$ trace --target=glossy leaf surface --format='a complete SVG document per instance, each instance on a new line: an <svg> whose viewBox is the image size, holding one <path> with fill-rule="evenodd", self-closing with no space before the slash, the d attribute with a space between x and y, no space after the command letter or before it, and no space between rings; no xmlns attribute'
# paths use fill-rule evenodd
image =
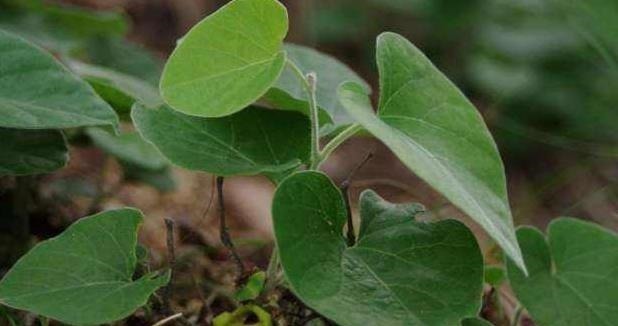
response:
<svg viewBox="0 0 618 326"><path fill-rule="evenodd" d="M342 195L327 176L321 173L308 171L297 173L285 179L278 187L273 202L274 229L284 272L294 292L307 304L323 315L341 325L365 325L369 321L376 325L455 325L465 316L476 315L480 305L482 282L482 257L474 236L463 224L455 220L447 220L434 223L415 222L414 218L423 208L417 204L391 204L372 191L365 191L360 198L361 225L357 244L348 248L342 232L346 219L346 208Z"/></svg>
<svg viewBox="0 0 618 326"><path fill-rule="evenodd" d="M478 111L454 85L415 47L403 37L393 33L384 33L378 38L377 53L381 90L378 115L374 114L367 96L361 86L351 83L343 84L339 91L342 103L350 115L365 128L392 150L405 165L480 224L519 265L524 268L519 247L516 241L508 199L503 165L496 146Z"/></svg>
<svg viewBox="0 0 618 326"><path fill-rule="evenodd" d="M14 35L0 31L0 117L0 126L10 128L35 129L55 129L88 126L117 126L118 119L112 108L99 97L87 83L77 78L51 56L41 49Z"/></svg>
<svg viewBox="0 0 618 326"><path fill-rule="evenodd" d="M508 261L508 278L518 298L529 312L537 326L570 326L615 325L618 321L618 238L616 234L592 223L570 218L562 218L552 222L548 227L547 238L537 229L529 227L518 228L517 236L523 251L525 261L530 274L528 278L519 271L512 262Z"/></svg>
<svg viewBox="0 0 618 326"><path fill-rule="evenodd" d="M233 0L223 7L193 27L179 43L169 59L164 70L161 83L161 93L168 104L173 108L186 114L205 117L222 117L241 110L251 104L264 94L278 78L285 63L285 55L282 49L282 41L288 31L287 10L277 0Z"/></svg>
<svg viewBox="0 0 618 326"><path fill-rule="evenodd" d="M308 160L310 143L309 122L307 118L299 113L252 107L225 118L204 118L189 116L172 110L165 106L153 109L138 106L133 109L132 118L142 136L157 147L171 162L188 169L203 171L223 176L238 175L251 175L265 173L280 173L294 168Z"/></svg>
<svg viewBox="0 0 618 326"><path fill-rule="evenodd" d="M26 310L70 324L87 325L108 323L124 318L146 303L149 296L158 288L168 282L169 275L157 277L149 275L133 281L133 275L136 263L137 230L143 218L139 211L131 209L120 209L102 213L81 219L55 238L41 242L16 263L0 283L0 302L13 308Z"/></svg>

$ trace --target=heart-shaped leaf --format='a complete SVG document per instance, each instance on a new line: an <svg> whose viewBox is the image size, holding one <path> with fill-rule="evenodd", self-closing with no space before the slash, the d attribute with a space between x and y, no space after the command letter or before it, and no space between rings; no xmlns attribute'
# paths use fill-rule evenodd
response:
<svg viewBox="0 0 618 326"><path fill-rule="evenodd" d="M346 222L346 206L342 195L327 176L319 172L306 171L296 173L284 180L276 191L273 203L274 230L284 272L294 292L307 304L328 318L342 325L455 325L465 316L476 315L480 306L483 271L483 259L473 234L461 223L455 220L447 220L434 223L415 222L414 217L422 208L417 204L393 204L385 201L372 191L364 191L360 201L361 223L358 241L354 246L347 247L342 228Z"/></svg>
<svg viewBox="0 0 618 326"><path fill-rule="evenodd" d="M143 218L139 211L132 209L120 209L105 212L79 220L57 237L40 243L18 261L0 282L0 303L18 309L28 310L69 324L88 325L108 323L124 318L146 303L147 299L155 290L168 282L169 274L158 277L148 275L136 280L132 280L136 264L137 230Z"/></svg>
<svg viewBox="0 0 618 326"><path fill-rule="evenodd" d="M163 101L159 95L157 89L147 82L134 77L102 67L92 65L72 60L69 64L70 69L89 83L103 99L113 106L118 112L129 112L132 106L135 102L139 102L148 107L155 107L163 104Z"/></svg>
<svg viewBox="0 0 618 326"><path fill-rule="evenodd" d="M0 176L5 175L25 175L47 173L62 168L68 162L68 150L62 132L50 130L25 130L0 128L0 166Z"/></svg>
<svg viewBox="0 0 618 326"><path fill-rule="evenodd" d="M381 92L377 117L372 111L370 102L362 87L352 83L343 84L340 90L340 100L352 117L393 151L405 165L480 224L488 233L521 268L525 269L515 235L507 195L504 168L496 146L478 111L454 85L415 47L403 37L393 33L385 33L379 36L377 44L377 58L380 75Z"/></svg>
<svg viewBox="0 0 618 326"><path fill-rule="evenodd" d="M320 123L330 130L339 128L354 122L339 102L337 94L337 88L342 82L353 81L363 86L367 93L371 92L370 86L351 69L333 57L303 46L291 44L285 44L284 48L286 52L288 60L292 61L305 75L313 71L318 78L316 93L317 103L320 109ZM286 67L276 83L266 96L266 100L277 108L299 111L309 115L307 95L302 83L291 67Z"/></svg>
<svg viewBox="0 0 618 326"><path fill-rule="evenodd" d="M168 165L168 162L154 146L146 141L136 132L123 133L117 136L100 128L89 128L85 131L95 144L106 152L114 156L124 163L130 164L134 166L154 171L164 170Z"/></svg>
<svg viewBox="0 0 618 326"><path fill-rule="evenodd" d="M310 148L310 129L309 120L301 114L295 112L274 110L252 107L227 117L219 118L202 118L185 115L163 106L156 109L149 109L138 105L133 109L132 118L142 136L157 147L171 162L188 169L203 171L223 176L283 172L294 168L308 160Z"/></svg>
<svg viewBox="0 0 618 326"><path fill-rule="evenodd" d="M205 117L221 117L240 111L255 101L265 93L278 78L285 64L285 54L282 50L282 42L288 30L287 10L277 0L234 0L229 3L193 27L179 43L166 64L161 83L161 93L167 103L173 108L186 114Z"/></svg>
<svg viewBox="0 0 618 326"><path fill-rule="evenodd" d="M570 218L562 218L554 221L549 225L547 239L539 230L529 227L518 228L517 236L523 251L525 262L529 272L528 278L509 260L507 266L509 281L518 298L527 309L537 325L542 326L562 325L583 326L616 325L618 321L618 260L618 235L595 224Z"/></svg>
<svg viewBox="0 0 618 326"><path fill-rule="evenodd" d="M0 31L0 117L0 126L10 128L35 129L54 129L104 125L116 127L118 123L118 118L112 108L100 98L96 94L88 84L74 76L49 54L19 37Z"/></svg>

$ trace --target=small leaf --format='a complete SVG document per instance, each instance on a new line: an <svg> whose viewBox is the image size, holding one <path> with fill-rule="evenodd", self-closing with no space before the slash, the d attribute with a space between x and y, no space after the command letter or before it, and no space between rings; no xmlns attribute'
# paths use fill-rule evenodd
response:
<svg viewBox="0 0 618 326"><path fill-rule="evenodd" d="M142 214L135 209L120 209L105 212L79 220L57 237L40 243L18 261L0 282L0 303L18 309L26 310L70 324L99 324L108 323L124 318L146 303L147 299L155 290L168 282L170 273L159 277L148 275L136 280L132 279L136 265L137 230L143 219Z"/></svg>
<svg viewBox="0 0 618 326"><path fill-rule="evenodd" d="M202 118L185 115L163 106L156 109L148 109L137 105L132 112L133 121L144 138L153 144L172 162L187 169L203 171L223 176L238 175L252 175L266 173L278 173L288 171L307 161L309 156L310 141L309 120L304 116L294 112L274 110L252 107L225 118Z"/></svg>
<svg viewBox="0 0 618 326"><path fill-rule="evenodd" d="M205 117L222 117L239 111L251 104L264 94L278 78L285 64L285 54L282 50L282 41L287 32L288 25L286 8L275 0L233 0L223 7L193 27L181 41L170 57L165 67L161 83L161 94L171 107L186 114Z"/></svg>
<svg viewBox="0 0 618 326"><path fill-rule="evenodd" d="M89 83L104 100L110 104L120 112L128 112L136 101L148 107L155 107L163 104L163 101L159 95L157 89L150 84L135 77L101 67L83 63L72 60L68 62L70 69Z"/></svg>
<svg viewBox="0 0 618 326"><path fill-rule="evenodd" d="M618 321L618 239L618 235L595 224L570 218L561 218L554 221L549 225L547 239L539 230L529 227L518 228L517 236L522 248L525 262L530 273L527 278L509 259L507 263L507 272L510 283L518 298L526 308L538 326L558 325L576 325L580 326L615 325Z"/></svg>
<svg viewBox="0 0 618 326"><path fill-rule="evenodd" d="M116 136L100 128L89 128L85 131L93 141L95 145L117 158L121 161L127 163L143 168L156 171L164 169L168 166L168 162L154 146L146 141L136 132L124 133Z"/></svg>
<svg viewBox="0 0 618 326"><path fill-rule="evenodd" d="M234 298L239 301L244 301L253 300L257 298L263 290L266 278L266 272L260 271L251 275L244 286L240 289L234 294Z"/></svg>
<svg viewBox="0 0 618 326"><path fill-rule="evenodd" d="M350 115L371 133L389 147L405 165L480 224L508 255L516 261L521 268L525 270L515 235L506 189L506 180L503 165L496 146L478 111L452 83L414 46L404 38L394 33L384 33L378 38L377 55L381 88L379 112L377 117L373 112L368 98L362 87L351 82L340 86L340 99Z"/></svg>
<svg viewBox="0 0 618 326"><path fill-rule="evenodd" d="M327 176L319 172L307 171L294 174L283 181L276 191L273 204L274 229L283 269L293 291L309 306L340 325L365 325L369 321L376 325L455 325L465 316L475 315L480 307L482 284L482 256L472 233L461 223L455 220L447 220L434 223L415 222L414 217L422 208L417 204L394 204L387 202L371 191L364 191L360 199L361 224L358 243L348 248L342 231L346 220L346 208L343 197L338 189Z"/></svg>
<svg viewBox="0 0 618 326"><path fill-rule="evenodd" d="M16 36L0 31L0 117L0 126L10 128L35 129L54 129L104 125L117 127L118 119L112 108L100 98L96 94L88 84L74 76L50 55L37 47Z"/></svg>
<svg viewBox="0 0 618 326"><path fill-rule="evenodd" d="M258 322L257 323L253 323L250 325L257 326L272 326L272 320L270 314L258 306L256 305L243 305L238 308L232 312L225 312L217 316L213 320L213 326L238 326L249 325L245 323L246 319L253 315L257 318Z"/></svg>
<svg viewBox="0 0 618 326"><path fill-rule="evenodd" d="M305 75L313 71L318 79L316 93L317 104L321 110L321 124L333 124L332 128L336 129L354 122L339 102L337 94L337 88L342 82L352 81L363 86L367 93L371 91L370 86L351 69L333 57L303 46L291 44L286 44L284 48L287 54L288 60L292 61ZM300 111L308 115L308 103L306 91L291 67L286 67L277 82L266 96L266 100L277 108Z"/></svg>
<svg viewBox="0 0 618 326"><path fill-rule="evenodd" d="M0 176L7 175L25 175L47 173L61 168L65 166L68 160L68 151L65 140L61 132L52 130L47 131L10 129L0 128L0 166Z"/></svg>

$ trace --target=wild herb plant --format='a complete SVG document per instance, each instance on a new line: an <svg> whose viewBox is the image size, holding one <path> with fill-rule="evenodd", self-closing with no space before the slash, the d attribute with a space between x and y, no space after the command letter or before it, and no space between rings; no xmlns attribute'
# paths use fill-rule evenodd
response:
<svg viewBox="0 0 618 326"><path fill-rule="evenodd" d="M341 325L488 325L477 317L481 304L484 270L483 256L473 234L462 222L452 219L422 223L416 219L424 207L417 203L393 204L367 188L359 198L360 225L354 225L346 185L338 186L319 168L342 143L356 135L372 136L383 142L407 167L477 222L504 251L510 285L538 325L611 325L617 321L618 239L615 234L589 223L571 219L556 219L545 236L531 228L514 229L506 188L504 168L495 143L475 106L412 43L396 33L384 33L377 37L376 60L380 76L377 109L374 113L370 86L346 66L331 57L302 46L283 43L288 29L287 11L277 0L233 0L190 30L171 55L162 74L159 96L146 80L63 56L58 60L44 50L11 32L0 31L0 129L1 139L0 174L15 176L48 173L63 166L68 158L66 135L76 129L84 132L97 145L120 160L155 172L166 168L168 160L181 167L216 175L219 194L223 192L224 178L240 175L264 175L278 186L271 206L276 242L268 272L253 273L235 295L238 301L249 302L214 319L215 325L235 325L254 313L264 326L272 322L267 312L252 301L270 287L288 288L319 316ZM146 303L151 294L170 280L169 271L134 277L138 257L137 232L143 214L133 209L118 209L81 219L57 237L40 243L18 261L0 282L0 303L72 324L102 324L125 318ZM230 249L242 275L243 265L226 230L224 204L220 199L221 241ZM139 133L118 134L119 121L129 115Z"/></svg>

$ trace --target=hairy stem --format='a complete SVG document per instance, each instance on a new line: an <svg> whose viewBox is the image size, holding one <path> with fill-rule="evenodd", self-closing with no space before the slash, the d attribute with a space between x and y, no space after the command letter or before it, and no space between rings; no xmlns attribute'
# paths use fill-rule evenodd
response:
<svg viewBox="0 0 618 326"><path fill-rule="evenodd" d="M308 98L309 106L309 115L311 123L311 144L310 169L314 170L318 168L320 157L319 132L320 128L316 95L317 79L317 75L313 72L306 75L302 72L298 66L288 59L287 63L303 85Z"/></svg>
<svg viewBox="0 0 618 326"><path fill-rule="evenodd" d="M245 271L244 266L240 257L236 251L235 247L232 241L226 224L224 199L223 192L223 186L224 178L218 175L216 179L217 195L218 193L220 228L220 237L221 241L225 247L229 250L231 258L233 259L237 267L238 275L237 279L241 279L243 276Z"/></svg>
<svg viewBox="0 0 618 326"><path fill-rule="evenodd" d="M317 165L318 169L323 162L327 160L330 155L343 143L363 128L357 123L351 125L342 131L329 141L324 147L321 151L319 157L319 161Z"/></svg>
<svg viewBox="0 0 618 326"><path fill-rule="evenodd" d="M171 313L171 307L170 302L172 294L172 287L173 279L175 272L176 263L174 233L174 220L167 218L164 220L166 228L168 257L168 262L171 273L170 281L164 290L163 296L164 308L167 313Z"/></svg>

